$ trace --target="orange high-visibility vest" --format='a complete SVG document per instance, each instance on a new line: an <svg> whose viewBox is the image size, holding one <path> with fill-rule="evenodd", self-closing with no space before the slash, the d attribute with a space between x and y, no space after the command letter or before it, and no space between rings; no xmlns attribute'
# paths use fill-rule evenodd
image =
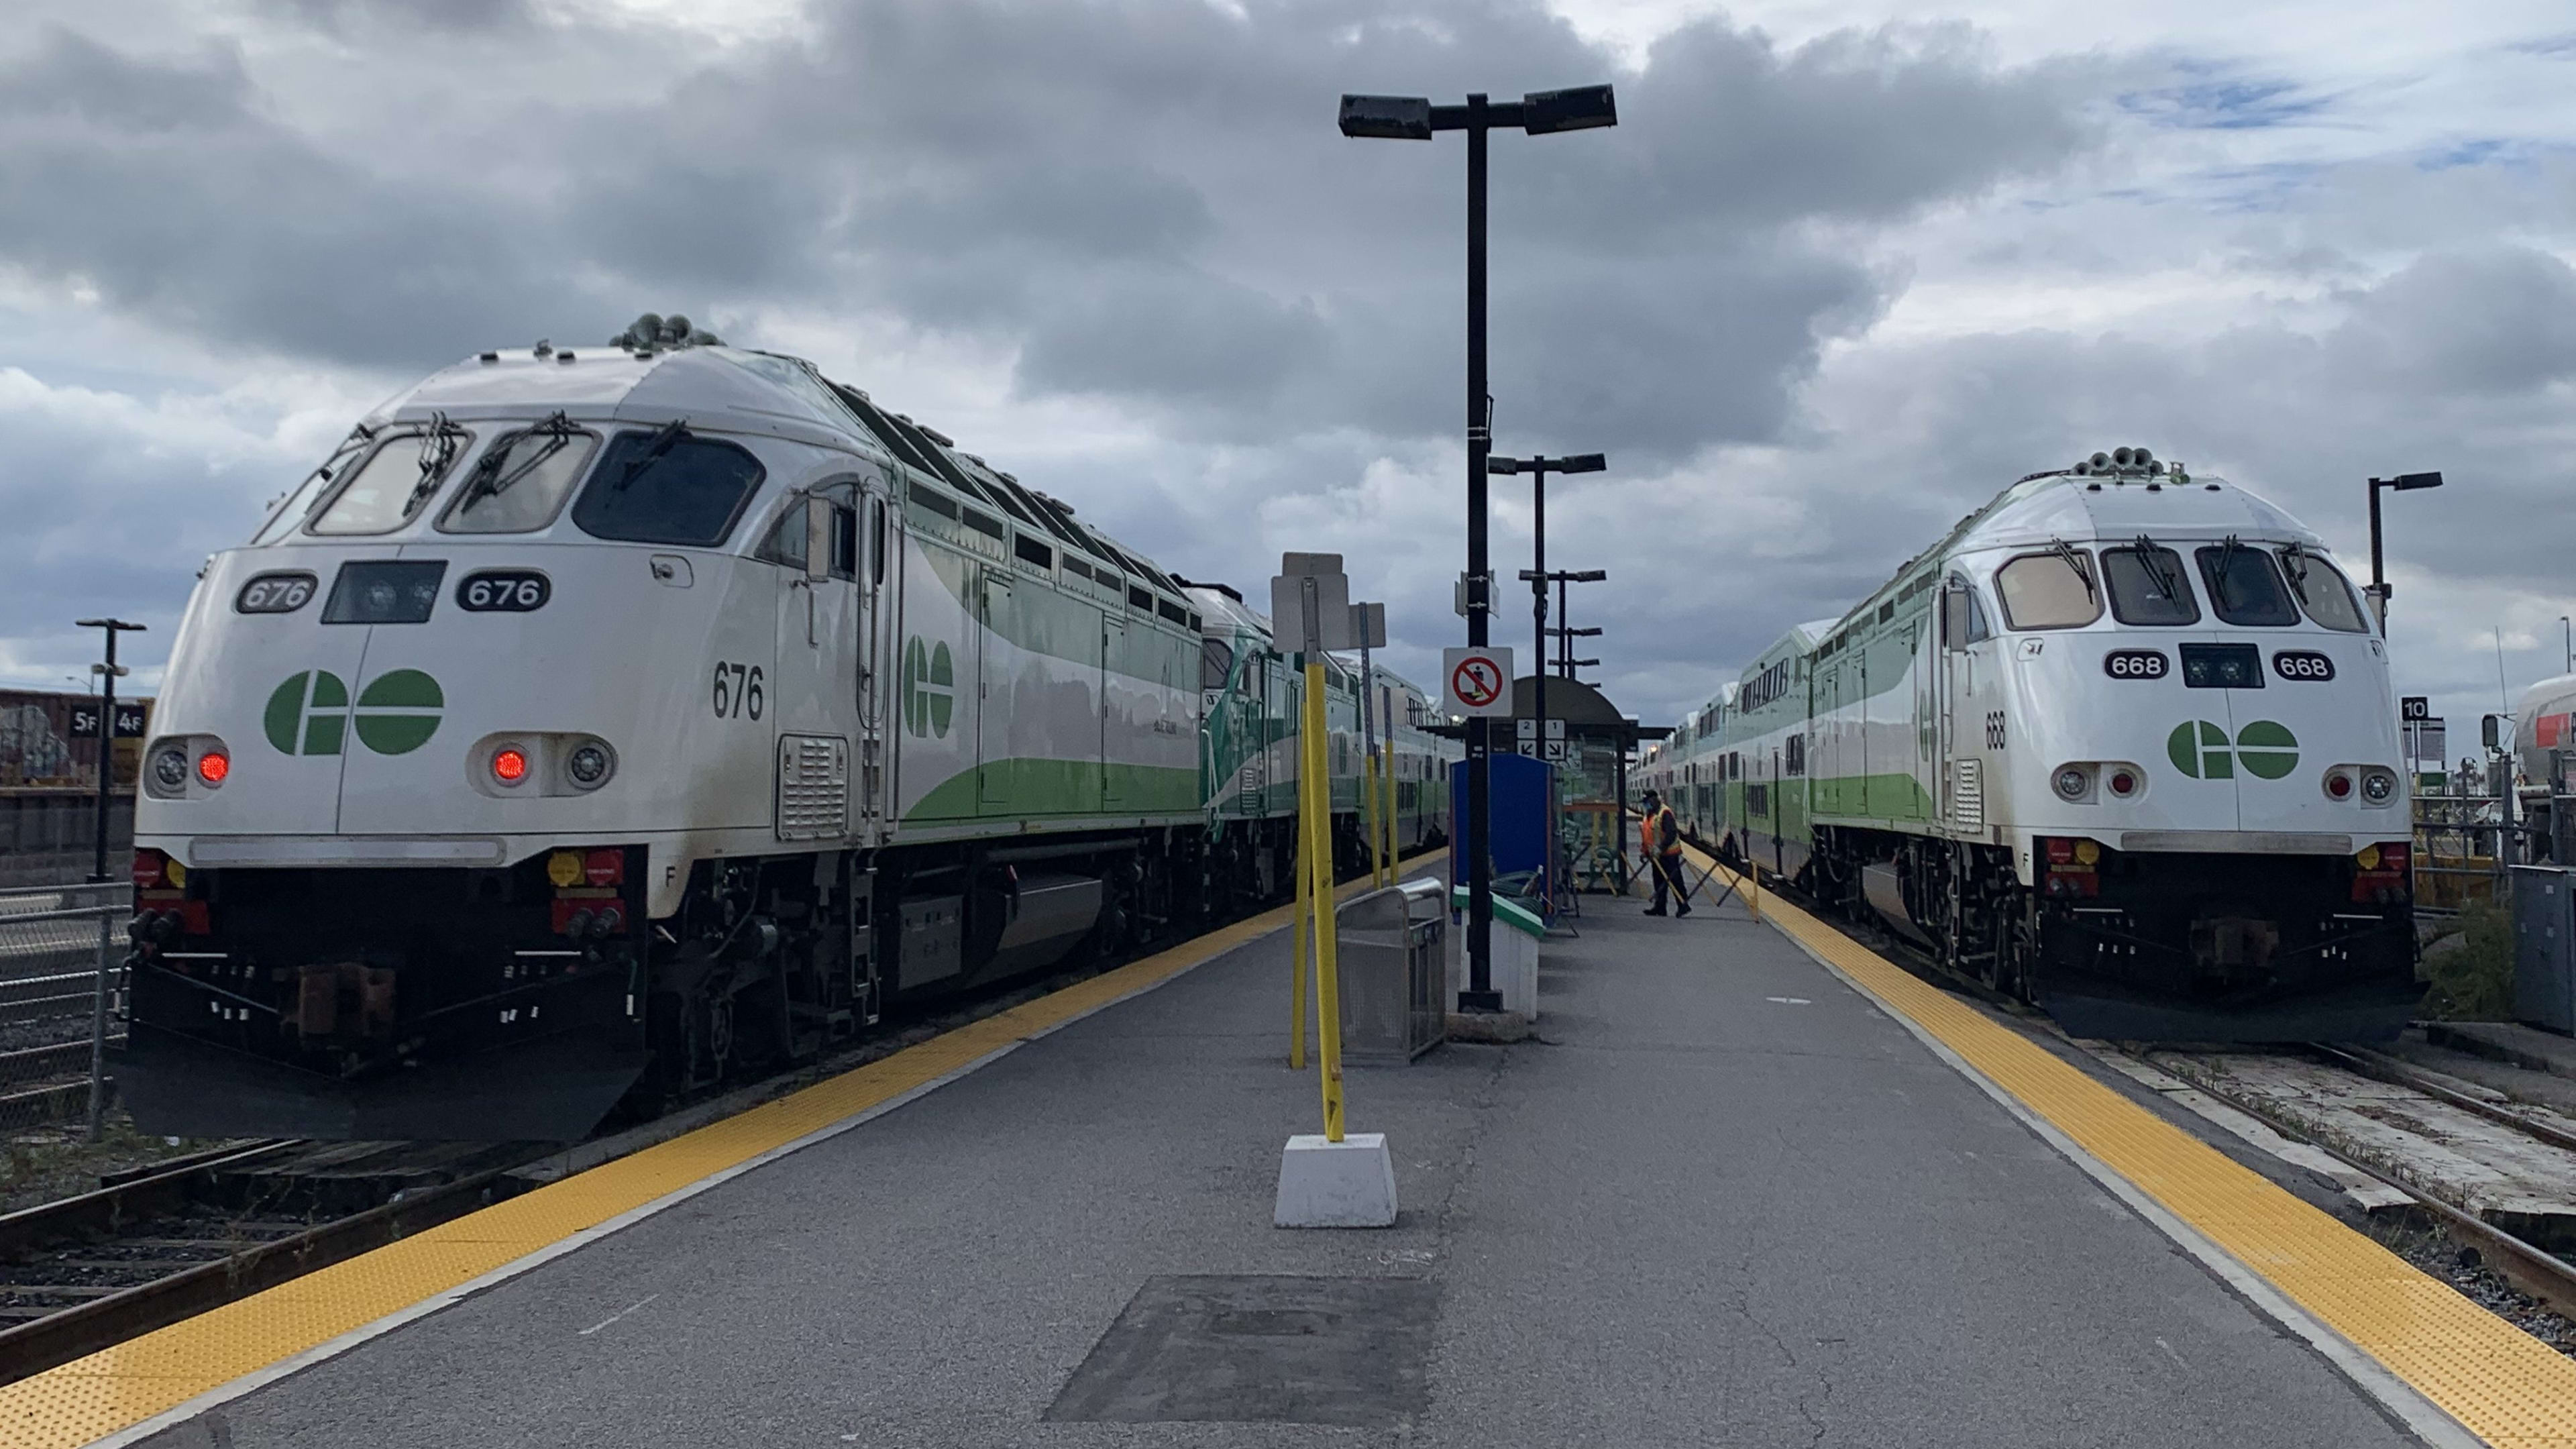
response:
<svg viewBox="0 0 2576 1449"><path fill-rule="evenodd" d="M1660 806L1654 813L1641 817L1641 854L1651 857L1655 855L1678 856L1682 852L1674 813L1669 806ZM1658 843L1666 838L1669 826L1669 843Z"/></svg>

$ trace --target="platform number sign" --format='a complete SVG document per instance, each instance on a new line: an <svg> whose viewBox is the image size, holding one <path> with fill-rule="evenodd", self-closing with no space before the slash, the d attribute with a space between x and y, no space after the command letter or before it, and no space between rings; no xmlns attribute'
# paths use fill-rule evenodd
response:
<svg viewBox="0 0 2576 1449"><path fill-rule="evenodd" d="M1444 649L1444 706L1450 713L1472 717L1510 717L1511 652L1508 648L1472 647Z"/></svg>
<svg viewBox="0 0 2576 1449"><path fill-rule="evenodd" d="M2419 723L2429 720L2429 696L2406 696L2401 698L2401 721L2409 723Z"/></svg>
<svg viewBox="0 0 2576 1449"><path fill-rule="evenodd" d="M120 701L115 705L114 737L118 739L136 739L144 736L146 725L146 708L143 704ZM100 709L95 702L83 701L72 706L69 713L69 737L76 739L93 739L98 737Z"/></svg>

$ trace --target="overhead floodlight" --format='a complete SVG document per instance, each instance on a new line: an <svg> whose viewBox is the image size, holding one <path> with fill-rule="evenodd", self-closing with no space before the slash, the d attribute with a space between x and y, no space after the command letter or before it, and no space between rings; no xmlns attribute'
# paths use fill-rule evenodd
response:
<svg viewBox="0 0 2576 1449"><path fill-rule="evenodd" d="M1554 461L1554 470L1565 473L1583 473L1603 471L1606 466L1605 455L1598 453L1562 457Z"/></svg>
<svg viewBox="0 0 2576 1449"><path fill-rule="evenodd" d="M1431 104L1427 97L1367 96L1345 94L1341 97L1339 123L1342 134L1352 138L1429 139L1433 136Z"/></svg>
<svg viewBox="0 0 2576 1449"><path fill-rule="evenodd" d="M2408 491L2417 489L2441 487L2444 483L2443 473L2437 471L2399 475L2386 485L2398 491Z"/></svg>
<svg viewBox="0 0 2576 1449"><path fill-rule="evenodd" d="M1487 459L1487 470L1489 474L1504 475L1514 475L1520 471L1520 460L1516 458L1490 455Z"/></svg>
<svg viewBox="0 0 2576 1449"><path fill-rule="evenodd" d="M1613 88L1607 84L1526 94L1523 101L1523 123L1527 134L1540 134L1615 126L1617 122ZM1345 130L1348 126L1348 98L1345 102Z"/></svg>
<svg viewBox="0 0 2576 1449"><path fill-rule="evenodd" d="M1570 582L1590 582L1605 581L1607 576L1606 571L1602 570L1589 570L1564 575Z"/></svg>

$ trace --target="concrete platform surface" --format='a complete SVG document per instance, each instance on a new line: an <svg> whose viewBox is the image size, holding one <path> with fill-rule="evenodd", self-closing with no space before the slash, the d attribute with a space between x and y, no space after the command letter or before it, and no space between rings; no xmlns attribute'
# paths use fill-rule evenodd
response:
<svg viewBox="0 0 2576 1449"><path fill-rule="evenodd" d="M1593 898L1579 940L1547 943L1539 1039L1509 1046L1449 1043L1410 1067L1350 1070L1350 1127L1389 1135L1404 1212L1386 1231L1283 1231L1270 1226L1281 1142L1318 1126L1316 1079L1287 1071L1287 938L1278 934L1024 1047L950 1086L155 1436L156 1447L478 1449L493 1446L921 1445L1528 1446L2377 1446L2416 1443L2323 1359L2255 1311L1871 1004L1737 907L1660 921Z"/></svg>

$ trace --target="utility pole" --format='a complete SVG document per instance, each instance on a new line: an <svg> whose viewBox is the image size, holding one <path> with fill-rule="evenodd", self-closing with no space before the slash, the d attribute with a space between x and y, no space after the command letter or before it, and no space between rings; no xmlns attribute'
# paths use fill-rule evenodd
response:
<svg viewBox="0 0 2576 1449"><path fill-rule="evenodd" d="M120 632L140 632L147 626L110 617L78 620L77 627L104 630L104 663L91 666L101 681L98 733L99 745L95 827L93 884L109 881L107 866L109 830L114 768L115 706L115 679L128 671L117 664L117 637Z"/></svg>
<svg viewBox="0 0 2576 1449"><path fill-rule="evenodd" d="M2386 633L2385 618L2387 601L2393 590L2384 577L2380 494L2382 490L2406 491L2443 486L2443 475L2438 471L2400 475L2388 479L2372 478L2368 480L2368 515L2371 555L2372 583L2367 590L2380 634L2384 638Z"/></svg>
<svg viewBox="0 0 2576 1449"><path fill-rule="evenodd" d="M1487 466L1491 443L1491 403L1487 372L1487 132L1496 125L1537 135L1616 125L1613 88L1603 85L1527 94L1518 102L1492 103L1486 93L1471 93L1463 106L1435 106L1425 97L1343 95L1338 124L1345 137L1428 140L1438 130L1464 130L1467 134L1467 562L1463 590L1470 648L1489 645L1487 616L1493 605L1487 545ZM1469 983L1457 1002L1462 1012L1500 1011L1500 995L1491 984L1490 720L1476 715L1465 722L1468 802L1465 849L1470 893L1467 944Z"/></svg>
<svg viewBox="0 0 2576 1449"><path fill-rule="evenodd" d="M1597 453L1556 457L1534 456L1527 458L1489 457L1489 472L1500 475L1530 474L1533 481L1534 523L1534 567L1519 574L1533 589L1534 634L1532 659L1535 735L1543 760L1545 756L1547 711L1546 690L1547 583L1552 576L1546 571L1544 483L1548 471L1570 474L1602 471L1606 466L1605 456Z"/></svg>

